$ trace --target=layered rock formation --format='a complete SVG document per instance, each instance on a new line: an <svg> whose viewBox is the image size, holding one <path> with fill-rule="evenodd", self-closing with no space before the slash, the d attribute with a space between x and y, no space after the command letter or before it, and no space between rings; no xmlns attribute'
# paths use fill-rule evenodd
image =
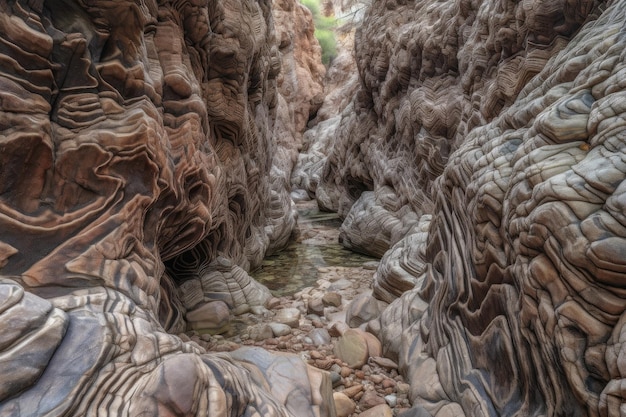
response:
<svg viewBox="0 0 626 417"><path fill-rule="evenodd" d="M338 22L337 39L337 50L338 54L333 60L324 78L324 101L314 117L309 123L309 128L304 133L303 144L291 177L291 184L294 189L293 194L295 198L308 199L314 199L320 182L328 155L332 149L342 119L342 113L351 114L353 110L350 103L359 85L359 79L354 56L354 36L355 28L360 22L361 15L353 9L360 7L353 0L342 2L329 2L332 7L334 15Z"/></svg>
<svg viewBox="0 0 626 417"><path fill-rule="evenodd" d="M624 90L626 1L586 1L399 2L390 0L373 3L357 36L356 52L362 86L352 104L355 112L346 116L317 191L322 204L345 215L344 242L360 251L387 252L377 273L374 295L391 303L371 329L378 331L388 355L398 358L412 385L412 396L417 408L436 416L560 415L618 416L624 412L624 380L625 254L626 222L622 205L626 167L624 163Z"/></svg>
<svg viewBox="0 0 626 417"><path fill-rule="evenodd" d="M285 180L272 181L276 113L281 101L276 87L281 73L281 52L274 36L271 2L239 0L220 2L166 1L68 1L0 1L0 320L5 323L0 340L0 416L77 415L332 415L319 392L329 391L327 376L313 372L295 358L246 352L238 355L213 355L173 335L186 329L213 330L229 315L262 305L270 293L250 278L246 271L260 262L268 248L278 247L290 235L294 220ZM285 112L307 113L295 104Z"/></svg>
<svg viewBox="0 0 626 417"><path fill-rule="evenodd" d="M321 60L321 48L314 35L314 29L311 12L296 0L273 1L273 13L279 50L282 66L277 78L278 98L276 128L274 136L277 146L273 154L272 179L272 198L270 202L270 212L275 214L270 216L270 224L269 235L271 239L269 253L284 246L290 236L287 232L293 230L297 215L292 206L287 216L282 214L285 206L290 207L291 203L290 192L290 178L302 146L302 136L308 121L318 111L323 99L324 91L322 83L325 72L325 68Z"/></svg>

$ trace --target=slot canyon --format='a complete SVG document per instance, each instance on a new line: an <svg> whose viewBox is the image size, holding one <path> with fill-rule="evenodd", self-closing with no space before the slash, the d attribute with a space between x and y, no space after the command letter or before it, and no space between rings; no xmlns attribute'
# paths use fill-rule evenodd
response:
<svg viewBox="0 0 626 417"><path fill-rule="evenodd" d="M626 409L626 0L324 0L316 11L297 0L0 0L0 417L158 416L325 417L624 416ZM334 23L336 53L328 60L315 25L317 14Z"/></svg>

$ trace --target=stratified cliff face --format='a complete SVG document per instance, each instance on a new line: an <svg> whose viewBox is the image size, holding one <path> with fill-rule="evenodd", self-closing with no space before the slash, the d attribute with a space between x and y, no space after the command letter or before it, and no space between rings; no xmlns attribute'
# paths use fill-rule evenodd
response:
<svg viewBox="0 0 626 417"><path fill-rule="evenodd" d="M626 124L624 120L626 98L624 86L626 2L571 1L412 2L374 1L357 38L356 54L363 86L354 102L355 113L342 122L344 131L330 156L317 194L324 204L345 214L343 241L354 249L379 253L391 245L375 277L374 296L392 303L371 328L378 331L388 354L397 357L411 381L413 400L436 416L555 415L622 416L625 401L624 358L626 221L624 214Z"/></svg>
<svg viewBox="0 0 626 417"><path fill-rule="evenodd" d="M279 50L282 66L277 78L278 96L276 127L274 136L277 146L273 154L272 181L272 196L269 207L271 213L278 212L270 217L270 236L272 240L269 249L269 253L284 246L291 235L286 232L294 229L296 218L295 208L291 209L287 217L281 214L285 206L292 204L290 194L290 178L302 145L302 135L306 128L308 120L316 113L322 103L324 91L322 83L325 71L321 58L321 48L314 35L314 27L311 12L296 0L273 1L273 13Z"/></svg>
<svg viewBox="0 0 626 417"><path fill-rule="evenodd" d="M524 85L543 68L548 59L565 46L568 40L587 18L597 1L575 2L526 2L494 1L486 2L454 1L435 3L429 1L399 2L390 0L374 2L356 34L356 55L362 87L353 102L354 110L342 120L337 142L331 154L317 198L322 206L348 217L343 238L346 246L380 256L415 224L421 215L433 210L432 183L441 174L451 152L457 148L472 129L485 124L514 102ZM376 188L376 195L361 193Z"/></svg>
<svg viewBox="0 0 626 417"><path fill-rule="evenodd" d="M272 169L281 54L274 35L271 2L239 0L212 2L176 1L66 1L0 1L0 322L12 324L0 335L0 415L224 415L325 415L332 411L320 402L319 390L326 387L326 377L316 376L301 361L254 352L233 356L207 354L198 346L172 335L186 329L215 330L215 311L241 312L264 302L270 293L251 279L245 271L259 262L269 247L290 234L294 219L276 223L276 217L292 217L289 198L274 198L270 191L288 197L288 191L272 184ZM292 389L304 400L297 404L288 401ZM256 372L253 381L240 362Z"/></svg>

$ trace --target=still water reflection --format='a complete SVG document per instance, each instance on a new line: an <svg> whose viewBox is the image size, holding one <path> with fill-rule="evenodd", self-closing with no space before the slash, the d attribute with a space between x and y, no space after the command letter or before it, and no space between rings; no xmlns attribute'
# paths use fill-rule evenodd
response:
<svg viewBox="0 0 626 417"><path fill-rule="evenodd" d="M260 267L252 273L253 277L268 288L276 296L291 295L308 286L312 286L318 279L319 268L336 266L349 267L358 267L374 258L352 252L346 249L337 242L337 230L342 222L335 213L323 213L314 208L308 207L299 209L299 219L298 223L301 237L279 253L266 257ZM332 242L328 240L327 236L333 236ZM326 239L318 237L323 235Z"/></svg>

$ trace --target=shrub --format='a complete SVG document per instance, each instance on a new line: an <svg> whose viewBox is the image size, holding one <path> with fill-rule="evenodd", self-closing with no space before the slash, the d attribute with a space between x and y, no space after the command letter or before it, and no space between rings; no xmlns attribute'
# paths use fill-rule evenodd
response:
<svg viewBox="0 0 626 417"><path fill-rule="evenodd" d="M333 59L337 56L337 52L335 36L336 20L332 17L324 16L320 11L320 0L301 0L302 4L308 8L311 12L313 17L313 21L315 28L315 36L320 44L322 51L322 61L324 65L329 66Z"/></svg>

